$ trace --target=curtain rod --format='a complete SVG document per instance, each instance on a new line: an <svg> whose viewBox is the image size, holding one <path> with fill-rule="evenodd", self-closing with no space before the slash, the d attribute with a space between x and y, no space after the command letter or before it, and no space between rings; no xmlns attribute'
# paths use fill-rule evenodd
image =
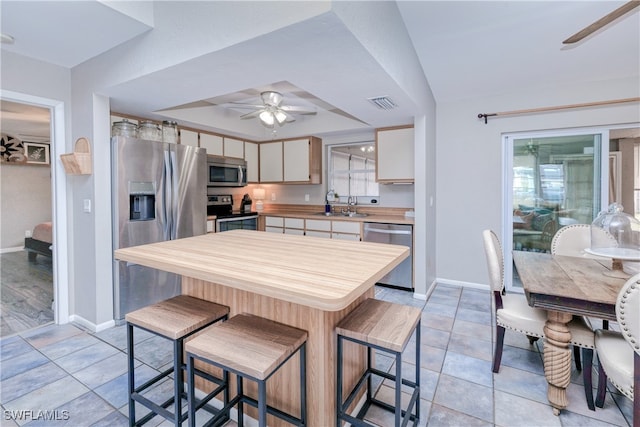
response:
<svg viewBox="0 0 640 427"><path fill-rule="evenodd" d="M560 110L567 109L578 108L607 105L623 103L636 102L640 101L640 97L636 97L634 98L630 98L606 101L593 102L558 106L537 108L520 110L516 110L492 113L481 113L476 116L480 119L484 119L486 125L489 117L493 117L510 115L525 114Z"/></svg>

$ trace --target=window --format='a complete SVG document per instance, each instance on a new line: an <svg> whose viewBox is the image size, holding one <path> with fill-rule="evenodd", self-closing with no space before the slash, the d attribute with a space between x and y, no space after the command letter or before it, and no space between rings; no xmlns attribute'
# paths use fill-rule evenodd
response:
<svg viewBox="0 0 640 427"><path fill-rule="evenodd" d="M346 201L349 196L364 197L366 199L359 199L359 202L368 202L367 198L377 198L379 194L378 184L375 180L375 143L373 141L350 144L332 145L328 147L328 190L332 190L339 195L342 201Z"/></svg>

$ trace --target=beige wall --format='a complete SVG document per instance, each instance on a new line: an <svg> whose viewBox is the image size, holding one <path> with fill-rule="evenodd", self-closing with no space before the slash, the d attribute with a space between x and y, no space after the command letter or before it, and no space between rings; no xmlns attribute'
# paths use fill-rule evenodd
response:
<svg viewBox="0 0 640 427"><path fill-rule="evenodd" d="M4 250L24 246L25 230L32 230L34 226L41 222L52 220L51 167L40 166L20 165L1 163L0 168L0 250Z"/></svg>

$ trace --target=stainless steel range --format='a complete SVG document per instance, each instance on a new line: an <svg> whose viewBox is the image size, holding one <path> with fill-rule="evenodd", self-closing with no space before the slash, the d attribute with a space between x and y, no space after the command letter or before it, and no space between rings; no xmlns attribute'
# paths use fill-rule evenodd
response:
<svg viewBox="0 0 640 427"><path fill-rule="evenodd" d="M252 211L246 212L233 211L233 195L219 195L209 194L215 189L207 188L207 215L217 215L215 231L218 232L240 229L257 230L258 214Z"/></svg>

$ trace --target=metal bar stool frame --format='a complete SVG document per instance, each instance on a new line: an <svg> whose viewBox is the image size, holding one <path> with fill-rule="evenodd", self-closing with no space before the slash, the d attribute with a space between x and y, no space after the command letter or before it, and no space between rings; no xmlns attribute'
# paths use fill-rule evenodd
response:
<svg viewBox="0 0 640 427"><path fill-rule="evenodd" d="M307 405L306 384L306 341L299 346L268 375L262 380L212 360L187 352L188 399L189 413L189 427L195 427L195 415L196 405L195 401L194 368L194 360L199 360L222 369L224 378L228 378L229 373L236 375L237 383L237 395L231 400L225 400L224 405L214 417L206 423L203 427L219 426L230 419L230 409L238 403L238 425L242 427L244 423L244 417L243 404L246 403L258 409L259 416L258 423L260 427L266 427L267 413L275 416L293 425L300 426L306 426L306 409ZM298 352L300 356L300 418L295 417L267 404L266 382L282 366ZM258 383L258 400L245 395L243 389L243 381L244 377Z"/></svg>
<svg viewBox="0 0 640 427"><path fill-rule="evenodd" d="M173 422L176 427L181 425L184 420L189 416L189 412L182 412L181 398L189 398L184 390L183 372L187 367L183 360L184 348L184 340L219 321L224 321L228 319L228 314L214 320L177 339L170 338L147 328L127 322L127 347L128 369L129 415L129 426L141 426L159 414L166 419ZM173 365L169 368L139 386L135 388L134 349L134 327L145 331L173 342ZM224 403L229 400L228 377L217 378L206 372L195 369L196 374L216 384L216 388L196 405L196 409L203 408L214 415L219 411L206 403L224 390ZM174 372L174 393L172 397L159 404L145 397L140 393L170 375ZM152 411L139 420L135 421L135 403L136 401ZM174 407L174 413L167 409L172 403ZM181 399L176 399L177 395Z"/></svg>
<svg viewBox="0 0 640 427"><path fill-rule="evenodd" d="M395 427L406 426L410 420L414 422L413 426L417 425L420 415L420 327L421 323L419 319L415 329L416 337L416 363L415 382L402 378L402 351L397 352L382 346L338 334L337 347L337 398L336 425L340 427L342 421L346 421L356 427L375 427L362 419L372 404L395 413ZM350 341L367 347L367 368L343 404L342 402L343 392L343 340ZM379 400L373 396L372 375L377 375L395 382L395 406ZM372 348L391 354L395 357L395 375L373 368ZM355 417L346 412L365 383L367 386L366 401ZM401 408L402 384L414 388L406 409ZM415 405L415 414L412 413Z"/></svg>

